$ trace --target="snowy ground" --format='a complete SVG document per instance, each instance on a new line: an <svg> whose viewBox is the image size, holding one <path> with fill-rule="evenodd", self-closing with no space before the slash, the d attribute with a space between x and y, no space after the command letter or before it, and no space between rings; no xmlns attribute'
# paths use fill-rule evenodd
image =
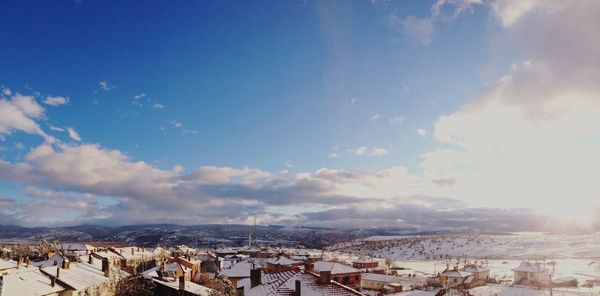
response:
<svg viewBox="0 0 600 296"><path fill-rule="evenodd" d="M442 271L447 263L452 266L459 262L461 267L467 259L489 267L491 276L503 282L511 282L513 275L512 269L519 265L522 260L545 262L547 267L554 272L554 278L570 276L578 279L580 286L588 280L600 278L600 235L554 235L530 234L498 235L464 235L373 237L332 246L327 254L332 257L348 262L361 256L371 256L375 258L392 258L394 266L405 268L401 273L407 273L425 276L430 276Z"/></svg>
<svg viewBox="0 0 600 296"><path fill-rule="evenodd" d="M551 258L556 259L573 258L584 259L600 258L600 248L595 247L600 245L600 235L554 235L532 234L515 234L513 235L457 235L385 237L380 236L334 245L331 250L348 249L357 254L370 255L384 258L388 257L397 260L431 260L448 258L497 259L534 259Z"/></svg>

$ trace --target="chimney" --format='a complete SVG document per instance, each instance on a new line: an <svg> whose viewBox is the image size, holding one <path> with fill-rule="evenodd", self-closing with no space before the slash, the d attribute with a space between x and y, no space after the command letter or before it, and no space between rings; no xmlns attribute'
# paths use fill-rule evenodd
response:
<svg viewBox="0 0 600 296"><path fill-rule="evenodd" d="M29 268L31 260L30 261L29 257L27 257L26 262L26 267Z"/></svg>
<svg viewBox="0 0 600 296"><path fill-rule="evenodd" d="M60 269L61 268L57 267L56 272L56 278L59 278L60 276Z"/></svg>
<svg viewBox="0 0 600 296"><path fill-rule="evenodd" d="M90 253L88 259L88 264L93 264L93 258L92 253Z"/></svg>
<svg viewBox="0 0 600 296"><path fill-rule="evenodd" d="M51 287L54 287L56 283L56 278L52 276L51 277Z"/></svg>
<svg viewBox="0 0 600 296"><path fill-rule="evenodd" d="M109 262L107 258L103 258L102 261L102 271L104 272L104 276L107 277L111 276L110 275L110 266Z"/></svg>
<svg viewBox="0 0 600 296"><path fill-rule="evenodd" d="M131 255L135 255L135 251L133 247L131 249Z"/></svg>
<svg viewBox="0 0 600 296"><path fill-rule="evenodd" d="M21 268L20 267L20 266L22 259L21 257L18 257L17 265L17 269Z"/></svg>
<svg viewBox="0 0 600 296"><path fill-rule="evenodd" d="M301 281L297 279L295 282L295 290L294 295L296 296L300 296L302 295L301 290Z"/></svg>
<svg viewBox="0 0 600 296"><path fill-rule="evenodd" d="M64 259L62 264L62 268L65 269L69 269L70 267L70 262L66 259Z"/></svg>
<svg viewBox="0 0 600 296"><path fill-rule="evenodd" d="M261 284L261 270L255 269L251 269L250 274L251 288L253 288Z"/></svg>
<svg viewBox="0 0 600 296"><path fill-rule="evenodd" d="M320 284L330 284L331 282L331 271L327 270L325 271L320 271Z"/></svg>
<svg viewBox="0 0 600 296"><path fill-rule="evenodd" d="M179 290L185 290L185 278L184 276L180 276L179 279Z"/></svg>

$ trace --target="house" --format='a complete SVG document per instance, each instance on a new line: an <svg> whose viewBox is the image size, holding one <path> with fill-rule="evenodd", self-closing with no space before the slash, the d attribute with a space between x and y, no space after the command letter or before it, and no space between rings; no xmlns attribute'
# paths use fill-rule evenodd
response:
<svg viewBox="0 0 600 296"><path fill-rule="evenodd" d="M147 250L143 247L124 247L122 248L109 248L109 250L121 256L121 261L119 264L122 270L132 274L138 274L145 270L156 266L156 254L150 250Z"/></svg>
<svg viewBox="0 0 600 296"><path fill-rule="evenodd" d="M460 271L468 272L472 274L472 278L467 278L464 283L466 288L468 289L480 286L486 285L489 277L489 269L475 264L466 264Z"/></svg>
<svg viewBox="0 0 600 296"><path fill-rule="evenodd" d="M152 280L155 285L154 291L154 295L159 296L205 296L212 295L212 289L198 284L194 282L190 281L190 269L182 265L178 262L173 262L154 267L143 272L142 276L147 279Z"/></svg>
<svg viewBox="0 0 600 296"><path fill-rule="evenodd" d="M356 290L331 280L331 274L326 271L320 275L312 272L302 271L300 269L271 273L264 273L254 268L251 272L251 277L238 282L238 295L243 296L298 296L303 295L326 296L359 296L364 295Z"/></svg>
<svg viewBox="0 0 600 296"><path fill-rule="evenodd" d="M459 289L464 289L468 284L474 277L472 273L461 270L459 270L456 266L452 269L447 268L439 276L441 284L444 289L448 289L452 288Z"/></svg>
<svg viewBox="0 0 600 296"><path fill-rule="evenodd" d="M107 258L103 260L93 260L92 263L87 262L75 263L71 263L65 259L61 266L40 267L39 271L47 277L54 281L58 284L65 287L72 292L72 295L107 296L114 295L114 282L123 277L129 276L129 274L110 264Z"/></svg>
<svg viewBox="0 0 600 296"><path fill-rule="evenodd" d="M300 262L292 260L288 258L284 257L280 257L278 258L274 258L266 260L266 267L265 271L268 272L278 272L292 269L300 267L299 266Z"/></svg>
<svg viewBox="0 0 600 296"><path fill-rule="evenodd" d="M28 269L6 275L0 275L0 295L29 295L52 296L70 296L72 292L68 288L57 283L56 280L46 276L42 272L37 269Z"/></svg>
<svg viewBox="0 0 600 296"><path fill-rule="evenodd" d="M255 262L247 261L244 261L237 263L227 269L224 269L223 272L228 278L232 283L234 287L237 287L237 283L242 279L246 278L250 278L250 270L260 268L261 266Z"/></svg>
<svg viewBox="0 0 600 296"><path fill-rule="evenodd" d="M379 262L373 259L365 257L352 261L352 266L357 269L363 269L376 268L379 266Z"/></svg>
<svg viewBox="0 0 600 296"><path fill-rule="evenodd" d="M539 287L544 287L550 285L550 275L549 270L540 263L531 263L527 261L523 261L520 265L512 270L514 273L513 284L518 285L523 285Z"/></svg>
<svg viewBox="0 0 600 296"><path fill-rule="evenodd" d="M385 274L385 268L384 268L380 266L380 262L372 258L371 258L364 257L359 259L352 261L352 266L357 269L361 269L364 272L372 273Z"/></svg>
<svg viewBox="0 0 600 296"><path fill-rule="evenodd" d="M372 273L363 273L361 277L361 285L362 289L365 289L379 291L387 293L397 293L403 291L402 280L400 277L395 276Z"/></svg>
<svg viewBox="0 0 600 296"><path fill-rule="evenodd" d="M313 264L309 265L309 270L319 274L322 272L329 272L332 280L355 289L361 289L361 271L357 269L347 265L341 263L335 262L322 261L318 261Z"/></svg>
<svg viewBox="0 0 600 296"><path fill-rule="evenodd" d="M195 282L200 283L201 265L202 262L198 260L190 260L180 257L176 257L168 260L169 263L178 263L184 267L188 268L190 271L190 281Z"/></svg>

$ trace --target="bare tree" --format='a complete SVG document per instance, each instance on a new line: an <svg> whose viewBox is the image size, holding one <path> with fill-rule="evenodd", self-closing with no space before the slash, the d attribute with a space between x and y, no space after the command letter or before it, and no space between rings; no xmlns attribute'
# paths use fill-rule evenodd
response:
<svg viewBox="0 0 600 296"><path fill-rule="evenodd" d="M11 253L12 257L17 260L21 258L32 257L33 257L33 252L29 245L25 244L18 244L13 247Z"/></svg>
<svg viewBox="0 0 600 296"><path fill-rule="evenodd" d="M115 296L142 296L153 295L154 283L140 276L132 276L130 277L124 277L120 279L116 282L115 289Z"/></svg>
<svg viewBox="0 0 600 296"><path fill-rule="evenodd" d="M201 276L201 281L203 285L211 289L212 289L210 296L233 296L237 294L237 292L230 280L225 277L221 275L216 276L213 278L209 278L207 275L203 274Z"/></svg>

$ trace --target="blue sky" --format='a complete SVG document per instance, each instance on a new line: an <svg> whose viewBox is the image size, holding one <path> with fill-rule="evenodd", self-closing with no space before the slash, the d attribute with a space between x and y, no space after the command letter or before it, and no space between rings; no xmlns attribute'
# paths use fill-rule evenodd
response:
<svg viewBox="0 0 600 296"><path fill-rule="evenodd" d="M45 109L34 121L49 135L59 140L53 143L33 132L9 126L2 134L2 159L12 165L33 162L27 156L39 145L49 144L57 154L65 151L61 145L80 147L93 144L102 151L117 150L128 164L141 162L164 173L179 165L175 178L184 179L202 167L250 168L271 174L254 185L259 187L285 175L286 184L307 174L315 179L320 169L376 175L399 166L413 178L431 177L435 180L458 180L465 167L482 167L484 160L464 157L473 163L453 165L453 173L439 167L431 170L427 155L443 163L448 156L433 157L430 153L450 148L459 154L474 148L445 138L440 119L458 114L475 101L486 101L485 92L497 85L521 63L554 59L518 37L502 1L339 1L241 1L221 2L199 1L111 1L82 1L6 1L0 25L0 83L8 92L2 97L10 103L16 93L31 97ZM86 193L101 200L92 211L107 211L107 205L120 205L126 200L144 200L141 196L56 181L26 181L7 175L0 184L0 196L14 203L30 202L32 189L69 195L79 202ZM402 200L416 196L457 199L467 207L521 208L517 202L501 204L482 199L480 192L419 189L409 193L356 193L362 197ZM239 195L234 198L253 204L268 222L305 218L298 207L321 208L318 202L297 201L286 209L274 209L272 203ZM57 107L42 103L50 95L69 99ZM228 185L245 186L247 180L237 172L228 181ZM327 189L327 195L354 196L336 184L327 184L337 188L334 193ZM35 220L23 222L24 209L19 217L6 222L37 224ZM81 139L70 137L65 128L71 127ZM244 221L230 216L213 221ZM64 216L77 221L77 210ZM182 223L213 222L201 219ZM451 131L460 137L474 135ZM219 197L205 197L218 203ZM500 118L490 124L502 124Z"/></svg>

